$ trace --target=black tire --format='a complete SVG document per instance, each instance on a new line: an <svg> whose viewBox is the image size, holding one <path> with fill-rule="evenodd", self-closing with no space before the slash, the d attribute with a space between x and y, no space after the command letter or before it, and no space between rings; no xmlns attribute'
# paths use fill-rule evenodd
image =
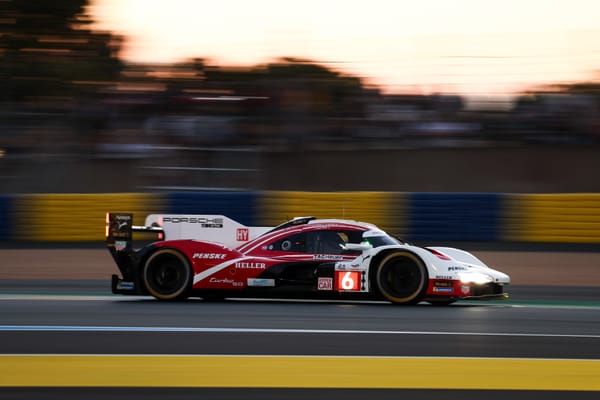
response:
<svg viewBox="0 0 600 400"><path fill-rule="evenodd" d="M192 272L189 261L178 251L171 249L161 249L152 254L147 260L143 269L143 281L149 293L157 299L166 301L183 300L188 297L192 284Z"/></svg>
<svg viewBox="0 0 600 400"><path fill-rule="evenodd" d="M389 254L383 258L376 272L375 281L376 286L382 295L388 300L396 304L417 304L422 300L426 293L428 281L428 275L427 270L422 260L417 256L410 252L395 252Z"/></svg>

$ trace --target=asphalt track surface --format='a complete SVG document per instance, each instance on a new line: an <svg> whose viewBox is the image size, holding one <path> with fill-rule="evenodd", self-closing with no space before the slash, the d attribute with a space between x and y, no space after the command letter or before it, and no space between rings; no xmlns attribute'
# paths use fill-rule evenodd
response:
<svg viewBox="0 0 600 400"><path fill-rule="evenodd" d="M399 307L384 303L230 300L222 302L207 302L197 299L182 303L161 303L148 298L111 296L109 275L117 271L105 248L56 248L55 244L49 248L0 248L0 399L201 399L388 399L506 399L600 399L600 250L596 247L559 248L483 249L477 254L512 277L515 284L510 286L511 300L500 302L464 302L441 308L423 304L411 307Z"/></svg>
<svg viewBox="0 0 600 400"><path fill-rule="evenodd" d="M176 303L162 303L149 298L108 295L107 281L0 281L0 399L132 399L193 399L199 398L222 399L333 399L396 398L497 399L509 397L527 399L597 399L600 395L600 295L597 288L514 286L511 300L503 302L466 302L440 308L424 304L404 308L385 303L234 300L208 302L198 299Z"/></svg>

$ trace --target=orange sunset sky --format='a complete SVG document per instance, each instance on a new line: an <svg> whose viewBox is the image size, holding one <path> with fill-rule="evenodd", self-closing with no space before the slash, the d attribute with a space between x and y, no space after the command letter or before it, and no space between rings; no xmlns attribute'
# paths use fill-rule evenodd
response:
<svg viewBox="0 0 600 400"><path fill-rule="evenodd" d="M414 91L423 93L446 92L474 95L505 95L546 83L561 83L600 78L600 1L594 0L371 0L367 1L341 0L256 0L252 1L234 0L93 0L88 13L96 20L95 28L123 34L127 37L122 56L129 61L169 63L195 57L205 58L220 66L248 66L267 63L281 57L294 57L308 59L360 77L388 92Z"/></svg>

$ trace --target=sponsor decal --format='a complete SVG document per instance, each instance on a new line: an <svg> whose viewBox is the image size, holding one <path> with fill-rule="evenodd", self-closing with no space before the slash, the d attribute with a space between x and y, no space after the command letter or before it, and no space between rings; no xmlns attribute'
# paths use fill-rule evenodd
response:
<svg viewBox="0 0 600 400"><path fill-rule="evenodd" d="M335 264L335 270L341 270L339 271L349 270L353 270L360 269L360 264L358 263L353 263L349 264L346 262L340 262Z"/></svg>
<svg viewBox="0 0 600 400"><path fill-rule="evenodd" d="M216 218L194 217L163 217L163 223L167 223L178 224L182 223L193 224L197 224L203 228L223 228L223 218Z"/></svg>
<svg viewBox="0 0 600 400"><path fill-rule="evenodd" d="M318 280L318 284L317 289L320 290L326 290L330 291L333 290L333 278L327 277L319 277Z"/></svg>
<svg viewBox="0 0 600 400"><path fill-rule="evenodd" d="M451 276L441 275L436 275L435 278L436 279L450 280L455 279Z"/></svg>
<svg viewBox="0 0 600 400"><path fill-rule="evenodd" d="M227 254L219 253L194 253L192 257L194 259L198 258L199 259L225 259L226 255Z"/></svg>
<svg viewBox="0 0 600 400"><path fill-rule="evenodd" d="M118 281L116 288L120 290L134 290L135 288L135 286L134 282L124 281L120 281L119 283Z"/></svg>
<svg viewBox="0 0 600 400"><path fill-rule="evenodd" d="M107 237L118 238L126 240L131 240L131 228L133 220L131 214L108 214L111 220L107 220L107 232L106 230Z"/></svg>
<svg viewBox="0 0 600 400"><path fill-rule="evenodd" d="M462 287L461 285L461 290L462 294L466 295L470 294L471 290L471 287L469 286L463 285Z"/></svg>
<svg viewBox="0 0 600 400"><path fill-rule="evenodd" d="M314 260L342 260L343 258L344 257L340 255L320 254L315 254L313 257Z"/></svg>
<svg viewBox="0 0 600 400"><path fill-rule="evenodd" d="M116 251L122 251L126 249L128 241L116 241L114 245Z"/></svg>
<svg viewBox="0 0 600 400"><path fill-rule="evenodd" d="M434 287L433 290L434 292L441 293L452 293L454 292L454 288L450 287Z"/></svg>
<svg viewBox="0 0 600 400"><path fill-rule="evenodd" d="M236 262L235 264L235 268L240 269L263 269L267 268L265 263L257 262Z"/></svg>
<svg viewBox="0 0 600 400"><path fill-rule="evenodd" d="M336 290L352 291L356 291L360 290L361 284L361 271L336 271Z"/></svg>
<svg viewBox="0 0 600 400"><path fill-rule="evenodd" d="M239 241L248 241L249 239L249 229L247 228L237 228L236 233L236 240Z"/></svg>
<svg viewBox="0 0 600 400"><path fill-rule="evenodd" d="M273 279L268 279L252 278L248 278L247 281L248 286L257 287L274 287L275 285L275 280Z"/></svg>
<svg viewBox="0 0 600 400"><path fill-rule="evenodd" d="M450 266L452 267L448 267L448 271L462 271L467 270L467 268L463 266Z"/></svg>
<svg viewBox="0 0 600 400"><path fill-rule="evenodd" d="M211 277L209 281L210 283L230 285L236 287L242 287L243 283L242 282L238 282L231 279L225 278L219 278Z"/></svg>

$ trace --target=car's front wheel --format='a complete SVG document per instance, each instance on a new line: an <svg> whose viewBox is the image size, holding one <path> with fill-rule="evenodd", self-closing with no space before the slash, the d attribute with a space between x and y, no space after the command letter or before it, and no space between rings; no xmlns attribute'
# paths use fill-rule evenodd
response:
<svg viewBox="0 0 600 400"><path fill-rule="evenodd" d="M375 284L381 294L390 301L396 304L417 304L422 300L426 293L428 278L427 270L422 260L416 255L410 252L403 251L391 253L384 257L380 263L375 276Z"/></svg>
<svg viewBox="0 0 600 400"><path fill-rule="evenodd" d="M143 281L149 293L156 298L160 300L182 300L188 297L192 282L192 271L188 260L178 251L171 249L161 249L152 254L147 260L144 265L143 272Z"/></svg>

